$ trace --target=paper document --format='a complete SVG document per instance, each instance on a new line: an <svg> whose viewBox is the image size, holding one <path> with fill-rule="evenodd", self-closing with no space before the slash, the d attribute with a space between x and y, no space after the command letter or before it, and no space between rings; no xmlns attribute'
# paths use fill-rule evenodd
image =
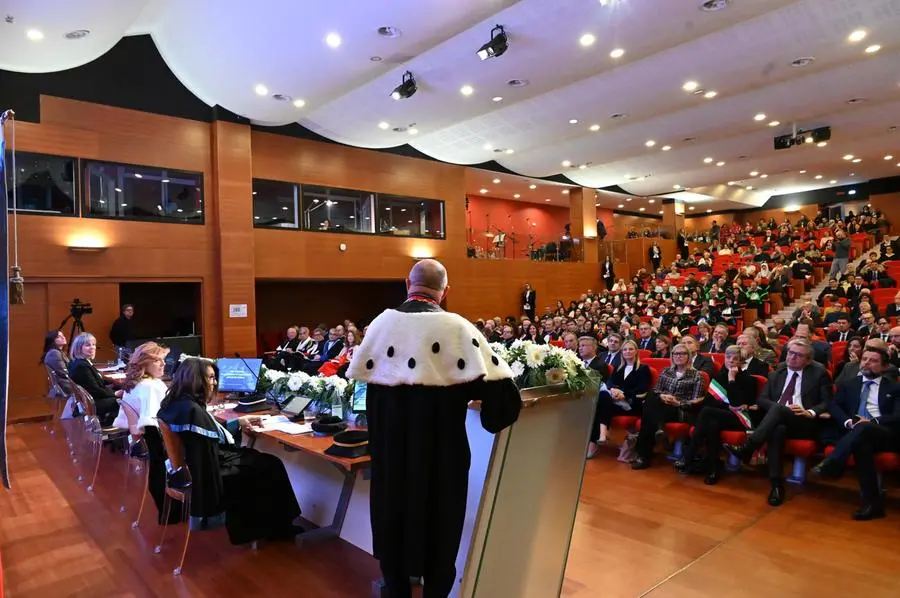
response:
<svg viewBox="0 0 900 598"><path fill-rule="evenodd" d="M270 416L262 416L260 419L260 425L254 428L261 431L276 431L293 435L308 433L313 431L310 424L305 424L293 423L285 415L274 415Z"/></svg>

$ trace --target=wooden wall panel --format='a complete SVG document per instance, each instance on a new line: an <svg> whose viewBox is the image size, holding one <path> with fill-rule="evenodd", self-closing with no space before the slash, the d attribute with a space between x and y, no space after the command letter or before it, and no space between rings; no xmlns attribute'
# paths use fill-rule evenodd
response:
<svg viewBox="0 0 900 598"><path fill-rule="evenodd" d="M688 233L695 232L704 232L709 230L714 220L721 226L733 223L735 219L735 214L715 214L711 215L692 218L685 218L684 223L684 228Z"/></svg>
<svg viewBox="0 0 900 598"><path fill-rule="evenodd" d="M109 337L109 332L114 321L120 315L119 286L117 282L89 282L73 281L71 282L54 282L48 285L48 297L47 301L48 319L51 329L57 326L70 314L70 304L74 298L78 298L83 302L91 302L94 312L83 317L86 332L92 333L97 338L97 362L115 359L115 352ZM70 320L63 329L70 343L73 339L69 338L72 321Z"/></svg>
<svg viewBox="0 0 900 598"><path fill-rule="evenodd" d="M14 421L20 413L30 414L42 404L47 391L47 381L43 366L39 363L44 335L57 324L49 324L47 304L47 285L40 283L27 283L25 287L26 304L20 305L12 305L10 311L10 348L9 413L10 421Z"/></svg>
<svg viewBox="0 0 900 598"><path fill-rule="evenodd" d="M889 194L873 195L869 197L869 202L873 209L878 209L882 211L884 215L891 225L894 232L900 227L900 193L891 193Z"/></svg>

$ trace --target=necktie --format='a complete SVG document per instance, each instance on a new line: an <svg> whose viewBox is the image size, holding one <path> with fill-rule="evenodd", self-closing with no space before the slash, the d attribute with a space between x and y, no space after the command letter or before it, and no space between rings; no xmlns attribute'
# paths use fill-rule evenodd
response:
<svg viewBox="0 0 900 598"><path fill-rule="evenodd" d="M868 395L869 395L871 387L875 382L871 380L864 380L860 398L860 403L858 411L859 416L867 419L871 419L871 416L867 408Z"/></svg>
<svg viewBox="0 0 900 598"><path fill-rule="evenodd" d="M609 354L607 355L606 364L608 364L608 365L612 363L612 354Z"/></svg>
<svg viewBox="0 0 900 598"><path fill-rule="evenodd" d="M786 406L791 405L796 386L797 374L796 372L791 372L791 377L780 399L779 404Z"/></svg>
<svg viewBox="0 0 900 598"><path fill-rule="evenodd" d="M846 332L841 332L840 335L839 341L842 342L846 341Z"/></svg>

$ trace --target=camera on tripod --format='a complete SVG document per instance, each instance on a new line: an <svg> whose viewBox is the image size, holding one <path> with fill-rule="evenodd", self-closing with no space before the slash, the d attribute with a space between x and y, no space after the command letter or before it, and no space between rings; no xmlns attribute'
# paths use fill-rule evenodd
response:
<svg viewBox="0 0 900 598"><path fill-rule="evenodd" d="M81 302L79 298L75 298L70 305L70 314L73 319L80 320L83 315L89 315L93 313L92 303L87 302Z"/></svg>

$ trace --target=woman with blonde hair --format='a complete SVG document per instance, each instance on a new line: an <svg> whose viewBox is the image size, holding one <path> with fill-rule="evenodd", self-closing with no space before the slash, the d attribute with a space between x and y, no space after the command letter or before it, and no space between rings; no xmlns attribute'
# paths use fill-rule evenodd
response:
<svg viewBox="0 0 900 598"><path fill-rule="evenodd" d="M69 378L89 393L93 399L98 419L103 426L109 426L115 417L118 410L117 399L118 394L107 385L102 376L93 364L93 361L96 357L96 338L91 333L83 332L76 337L71 344L68 368Z"/></svg>
<svg viewBox="0 0 900 598"><path fill-rule="evenodd" d="M123 387L124 392L114 425L123 428L129 428L132 438L136 441L143 437L147 447L149 467L148 474L148 488L160 515L160 524L163 511L166 471L165 465L166 455L156 418L162 401L167 391L167 387L161 379L164 373L165 357L170 351L154 342L147 342L136 348L130 358ZM126 409L132 410L136 417L136 421L129 425ZM178 522L180 509L172 509L171 523Z"/></svg>

